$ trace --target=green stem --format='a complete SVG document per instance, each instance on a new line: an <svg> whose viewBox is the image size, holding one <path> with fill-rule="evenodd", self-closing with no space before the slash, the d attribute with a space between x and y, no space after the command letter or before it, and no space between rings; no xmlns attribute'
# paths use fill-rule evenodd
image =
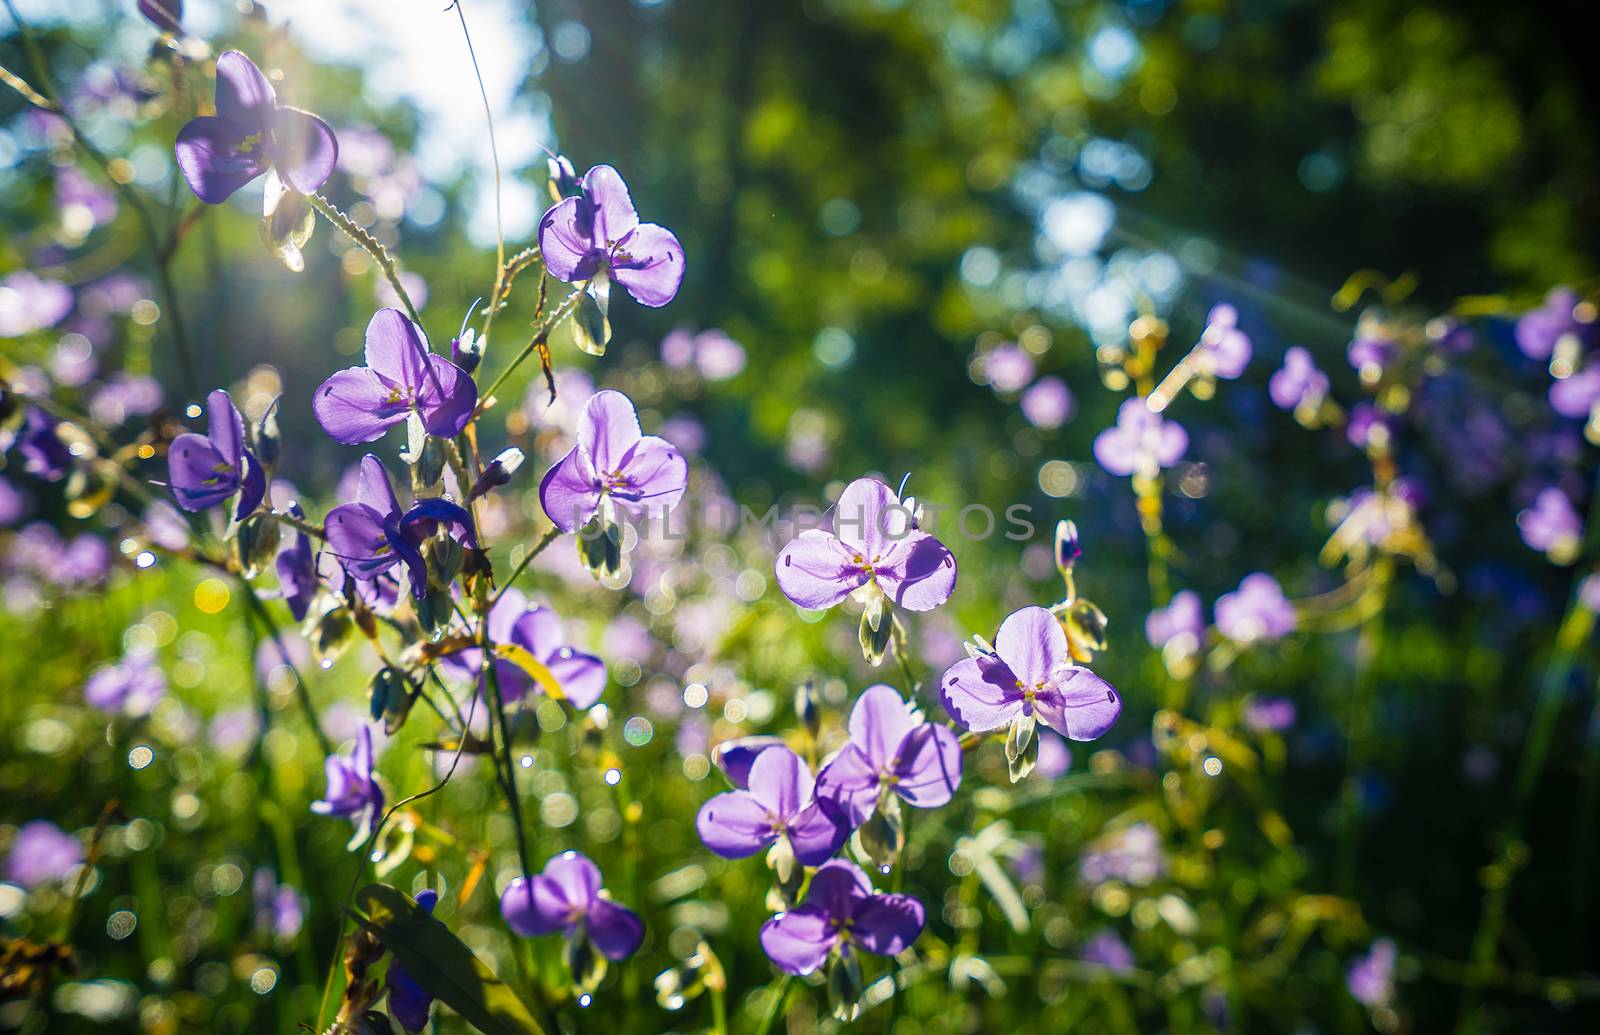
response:
<svg viewBox="0 0 1600 1035"><path fill-rule="evenodd" d="M513 360L479 396L481 410L505 381L527 358L548 341L549 335L559 323L563 319L570 313L587 287L588 281L580 283L540 326L529 342Z"/></svg>
<svg viewBox="0 0 1600 1035"><path fill-rule="evenodd" d="M768 1035L777 1018L782 1011L782 1006L787 998L792 980L790 975L784 974L777 982L769 987L769 992L771 999L768 1009L759 1026L756 1030L755 1035Z"/></svg>
<svg viewBox="0 0 1600 1035"><path fill-rule="evenodd" d="M561 528L551 526L527 552L505 579L501 587L496 593L489 606L490 610L510 588L536 557L562 534Z"/></svg>
<svg viewBox="0 0 1600 1035"><path fill-rule="evenodd" d="M905 696L909 701L915 698L918 683L908 656L907 645L908 637L904 626L896 615L891 615L891 635L894 651L906 684Z"/></svg>
<svg viewBox="0 0 1600 1035"><path fill-rule="evenodd" d="M1590 930L1588 916L1593 897L1595 837L1595 819L1600 807L1600 681L1596 682L1594 703L1585 732L1578 798L1574 821L1575 832L1570 882L1568 929L1569 958L1575 961L1584 959Z"/></svg>
<svg viewBox="0 0 1600 1035"><path fill-rule="evenodd" d="M1354 885L1359 842L1360 808L1360 776L1370 756L1375 670L1383 636L1383 619L1392 562L1384 558L1376 562L1379 572L1368 591L1378 594L1378 604L1361 624L1357 645L1357 675L1346 721L1346 769L1341 791L1341 804L1336 852L1335 891L1348 897Z"/></svg>
<svg viewBox="0 0 1600 1035"><path fill-rule="evenodd" d="M398 265L382 243L321 194L312 194L307 196L308 203L337 229L342 232L366 252L373 259L401 302L413 323L421 327L421 319L400 279Z"/></svg>

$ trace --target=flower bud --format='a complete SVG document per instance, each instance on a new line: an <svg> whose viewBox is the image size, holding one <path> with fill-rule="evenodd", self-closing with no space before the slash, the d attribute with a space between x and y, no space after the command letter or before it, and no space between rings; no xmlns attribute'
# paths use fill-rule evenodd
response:
<svg viewBox="0 0 1600 1035"><path fill-rule="evenodd" d="M281 457L281 432L277 417L281 396L277 396L270 402L254 428L254 449L256 457L269 472L275 470Z"/></svg>
<svg viewBox="0 0 1600 1035"><path fill-rule="evenodd" d="M483 360L487 339L479 339L474 328L467 328L456 338L451 340L451 362L468 374L473 373Z"/></svg>
<svg viewBox="0 0 1600 1035"><path fill-rule="evenodd" d="M819 735L821 722L821 703L815 689L814 682L808 679L796 688L794 707L797 717L814 741Z"/></svg>
<svg viewBox="0 0 1600 1035"><path fill-rule="evenodd" d="M552 157L547 160L550 192L555 203L567 198L580 196L582 192L582 185L573 165L567 157L561 155Z"/></svg>
<svg viewBox="0 0 1600 1035"><path fill-rule="evenodd" d="M495 488L508 484L511 478L523 463L525 456L522 450L516 447L509 447L497 455L485 468L483 472L473 485L469 495L469 501L474 501Z"/></svg>
<svg viewBox="0 0 1600 1035"><path fill-rule="evenodd" d="M1071 571L1083 553L1075 523L1070 520L1062 520L1057 523L1055 534L1055 559L1057 567L1064 577Z"/></svg>
<svg viewBox="0 0 1600 1035"><path fill-rule="evenodd" d="M567 941L565 953L566 962L576 990L581 993L592 992L604 978L607 967L607 960L594 946L585 929L581 929Z"/></svg>

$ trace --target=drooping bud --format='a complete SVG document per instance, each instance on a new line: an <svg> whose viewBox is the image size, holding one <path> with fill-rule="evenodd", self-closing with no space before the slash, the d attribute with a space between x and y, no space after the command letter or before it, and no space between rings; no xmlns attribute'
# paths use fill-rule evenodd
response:
<svg viewBox="0 0 1600 1035"><path fill-rule="evenodd" d="M263 217L259 225L260 236L268 251L291 272L302 273L305 266L303 249L311 237L316 225L315 212L307 198L283 184L275 169L269 169L267 174L263 208Z"/></svg>
<svg viewBox="0 0 1600 1035"><path fill-rule="evenodd" d="M256 457L268 471L274 471L280 461L282 444L281 433L277 417L281 396L276 396L268 405L254 428L254 449Z"/></svg>
<svg viewBox="0 0 1600 1035"><path fill-rule="evenodd" d="M1075 523L1070 520L1060 520L1055 529L1055 556L1056 566L1065 579L1083 553Z"/></svg>
<svg viewBox="0 0 1600 1035"><path fill-rule="evenodd" d="M495 488L508 484L525 459L525 455L522 450L516 447L509 447L495 456L472 486L469 496L469 502L474 501Z"/></svg>
<svg viewBox="0 0 1600 1035"><path fill-rule="evenodd" d="M266 515L256 515L234 525L235 533L233 539L234 555L241 573L248 579L252 579L267 565L273 563L281 538L280 525Z"/></svg>
<svg viewBox="0 0 1600 1035"><path fill-rule="evenodd" d="M386 733L393 734L403 725L415 700L412 686L403 673L386 665L376 673L369 684L369 700L372 720L384 719Z"/></svg>
<svg viewBox="0 0 1600 1035"><path fill-rule="evenodd" d="M876 582L869 582L855 591L855 595L864 605L859 631L859 644L865 660L875 667L881 664L887 652L892 633L892 621L887 613L888 607L887 597Z"/></svg>
<svg viewBox="0 0 1600 1035"><path fill-rule="evenodd" d="M547 159L550 193L554 202L558 202L566 198L579 196L582 192L581 182L571 161L563 154Z"/></svg>
<svg viewBox="0 0 1600 1035"><path fill-rule="evenodd" d="M886 790L880 796L874 812L859 829L858 835L861 848L879 869L885 871L895 863L904 847L904 823L899 796Z"/></svg>
<svg viewBox="0 0 1600 1035"><path fill-rule="evenodd" d="M796 688L794 704L796 715L814 741L819 734L821 722L821 703L812 680L808 679Z"/></svg>
<svg viewBox="0 0 1600 1035"><path fill-rule="evenodd" d="M487 339L480 339L474 328L465 328L460 335L451 341L451 362L469 375L475 371L483 359Z"/></svg>
<svg viewBox="0 0 1600 1035"><path fill-rule="evenodd" d="M1036 767L1039 751L1039 739L1036 733L1036 718L1032 713L1015 716L1008 728L1005 746L1005 751L1008 762L1010 780L1014 783L1026 777Z"/></svg>
<svg viewBox="0 0 1600 1035"><path fill-rule="evenodd" d="M577 542L580 558L586 569L597 578L614 578L622 568L622 530L616 519L614 508L606 506L610 501L608 496L596 516L578 531Z"/></svg>

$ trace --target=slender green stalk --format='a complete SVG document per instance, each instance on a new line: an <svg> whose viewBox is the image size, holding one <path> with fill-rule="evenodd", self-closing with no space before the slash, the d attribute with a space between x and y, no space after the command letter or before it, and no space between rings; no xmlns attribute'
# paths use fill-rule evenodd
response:
<svg viewBox="0 0 1600 1035"><path fill-rule="evenodd" d="M1335 890L1342 895L1349 895L1354 884L1359 843L1360 811L1360 775L1370 756L1376 663L1384 634L1384 606L1393 562L1385 557L1374 563L1380 570L1368 591L1378 595L1378 602L1361 624L1357 644L1357 674L1346 720L1346 769L1341 791L1341 803L1336 847Z"/></svg>
<svg viewBox="0 0 1600 1035"><path fill-rule="evenodd" d="M512 361L487 388L479 393L480 409L491 399L509 376L533 353L546 344L552 331L572 310L587 287L588 281L578 284L557 309L552 312L540 326L530 341Z"/></svg>
<svg viewBox="0 0 1600 1035"><path fill-rule="evenodd" d="M778 1017L782 1011L782 1007L787 998L792 980L791 975L785 974L769 987L770 1002L767 1011L754 1035L768 1035Z"/></svg>
<svg viewBox="0 0 1600 1035"><path fill-rule="evenodd" d="M533 545L504 580L502 585L493 598L489 606L490 611L512 586L533 560L562 534L561 529L552 526Z"/></svg>
<svg viewBox="0 0 1600 1035"><path fill-rule="evenodd" d="M400 278L398 266L395 259L373 235L321 194L312 194L307 196L308 203L334 227L342 232L366 252L374 261L404 307L410 319L420 327L421 319Z"/></svg>
<svg viewBox="0 0 1600 1035"><path fill-rule="evenodd" d="M290 658L276 624L252 585L241 576L238 581L249 608L253 611L274 644L282 663L289 666L293 674L297 698L306 720L324 756L333 755L333 746L321 727L305 681L297 667Z"/></svg>
<svg viewBox="0 0 1600 1035"><path fill-rule="evenodd" d="M483 334L486 340L492 327L496 308L495 303L501 296L507 271L502 213L502 176L495 134L492 109L470 35L464 11L462 0L455 0L452 6L457 13L485 112L495 185L495 210L497 239L496 270L493 286L490 296L491 305L485 321Z"/></svg>

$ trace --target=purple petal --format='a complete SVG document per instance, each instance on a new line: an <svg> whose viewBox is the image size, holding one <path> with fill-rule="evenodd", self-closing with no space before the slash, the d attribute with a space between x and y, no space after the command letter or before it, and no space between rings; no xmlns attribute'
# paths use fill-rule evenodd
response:
<svg viewBox="0 0 1600 1035"><path fill-rule="evenodd" d="M606 165L592 167L585 175L582 184L585 199L594 207L594 241L608 247L620 241L639 226L638 216L625 183L613 167Z"/></svg>
<svg viewBox="0 0 1600 1035"><path fill-rule="evenodd" d="M385 518L399 515L400 509L385 467L378 457L370 453L364 455L360 462L355 502L364 504Z"/></svg>
<svg viewBox="0 0 1600 1035"><path fill-rule="evenodd" d="M893 789L909 803L920 808L938 807L947 804L960 784L962 773L962 752L958 736L948 727L924 723L909 734L900 747L899 761L893 772L897 779Z"/></svg>
<svg viewBox="0 0 1600 1035"><path fill-rule="evenodd" d="M323 430L336 441L345 444L356 444L376 440L396 425L404 422L409 411L409 401L399 396L393 387L367 367L353 367L336 372L320 385L313 396L313 411Z"/></svg>
<svg viewBox="0 0 1600 1035"><path fill-rule="evenodd" d="M430 355L427 362L428 370L423 376L424 382L418 394L418 408L424 427L430 434L450 439L461 433L470 419L477 403L477 387L471 376L443 357Z"/></svg>
<svg viewBox="0 0 1600 1035"><path fill-rule="evenodd" d="M237 490L239 474L217 450L210 440L196 433L185 433L173 440L168 453L169 483L178 506L189 511L202 510L226 501Z"/></svg>
<svg viewBox="0 0 1600 1035"><path fill-rule="evenodd" d="M543 871L543 876L557 888L562 898L573 907L587 911L597 899L602 884L600 870L589 858L575 851L568 851L549 859Z"/></svg>
<svg viewBox="0 0 1600 1035"><path fill-rule="evenodd" d="M855 912L853 931L857 941L867 951L881 955L895 955L914 943L923 930L926 918L924 907L918 900L906 895L874 895Z"/></svg>
<svg viewBox="0 0 1600 1035"><path fill-rule="evenodd" d="M870 764L879 771L887 772L897 759L903 739L918 725L911 715L907 703L893 687L880 684L866 689L856 701L848 720L850 742L861 750Z"/></svg>
<svg viewBox="0 0 1600 1035"><path fill-rule="evenodd" d="M876 804L881 784L882 769L871 762L860 748L853 744L847 744L817 775L815 793L818 799L831 799L839 803L854 825L860 825L870 816Z"/></svg>
<svg viewBox="0 0 1600 1035"><path fill-rule="evenodd" d="M399 530L410 544L419 545L443 527L451 537L465 547L476 549L477 541L471 514L464 508L443 497L433 497L417 501L399 521Z"/></svg>
<svg viewBox="0 0 1600 1035"><path fill-rule="evenodd" d="M701 807L696 817L696 829L704 845L718 855L727 858L743 858L754 854L775 841L774 818L768 810L747 791L730 791L714 796Z"/></svg>
<svg viewBox="0 0 1600 1035"><path fill-rule="evenodd" d="M392 962L386 974L385 983L388 991L387 1004L389 1010L407 1031L420 1032L428 1025L433 999L398 962Z"/></svg>
<svg viewBox="0 0 1600 1035"><path fill-rule="evenodd" d="M265 171L269 163L260 151L241 156L237 150L245 133L219 117L201 116L191 120L180 129L175 142L176 161L185 181L200 200L208 204L222 204L235 192Z"/></svg>
<svg viewBox="0 0 1600 1035"><path fill-rule="evenodd" d="M712 749L711 759L724 773L733 785L742 790L747 790L750 770L760 753L770 747L785 745L780 737L768 735L758 735L722 741Z"/></svg>
<svg viewBox="0 0 1600 1035"><path fill-rule="evenodd" d="M854 829L842 805L830 799L817 799L790 820L786 833L797 860L803 865L815 866L824 862L836 853Z"/></svg>
<svg viewBox="0 0 1600 1035"><path fill-rule="evenodd" d="M861 478L850 483L841 494L834 511L834 534L843 544L862 555L869 563L875 563L910 533L910 512L901 505L893 490L877 479Z"/></svg>
<svg viewBox="0 0 1600 1035"><path fill-rule="evenodd" d="M1003 727L1023 710L1022 692L1016 686L1017 678L1001 660L989 656L978 659L966 658L947 669L941 681L941 699L947 711L964 727L975 732L985 732Z"/></svg>
<svg viewBox="0 0 1600 1035"><path fill-rule="evenodd" d="M216 82L215 105L218 117L251 133L260 133L264 141L271 128L271 120L276 107L276 93L270 82L249 57L236 50L229 50L219 56L216 63Z"/></svg>
<svg viewBox="0 0 1600 1035"><path fill-rule="evenodd" d="M548 273L562 282L573 283L591 278L600 267L603 251L595 246L592 235L592 206L583 198L567 198L548 209L540 220L538 236L541 251Z"/></svg>
<svg viewBox="0 0 1600 1035"><path fill-rule="evenodd" d="M244 475L240 485L240 492L235 512L235 521L242 521L254 513L265 497L267 489L267 481L264 469L251 451L244 450L242 460Z"/></svg>
<svg viewBox="0 0 1600 1035"><path fill-rule="evenodd" d="M640 304L651 307L662 307L671 302L680 288L686 269L682 246L672 232L655 224L641 224L621 242L620 247L612 254L611 265L612 277Z"/></svg>
<svg viewBox="0 0 1600 1035"><path fill-rule="evenodd" d="M688 463L675 446L655 435L640 438L628 451L620 465L620 472L624 481L612 489L612 494L620 506L637 516L664 515L679 503L687 486Z"/></svg>
<svg viewBox="0 0 1600 1035"><path fill-rule="evenodd" d="M309 195L319 190L332 174L337 164L338 144L331 127L319 117L291 107L277 108L273 116L273 160L280 176L287 185L300 194Z"/></svg>
<svg viewBox="0 0 1600 1035"><path fill-rule="evenodd" d="M620 471L626 462L630 452L641 440L642 435L634 404L622 393L612 390L604 390L594 394L585 405L578 427L578 447L588 459L597 473L602 475Z"/></svg>
<svg viewBox="0 0 1600 1035"><path fill-rule="evenodd" d="M242 417L226 391L218 389L212 391L207 398L208 427L209 437L223 458L236 468L240 465L244 448L244 427Z"/></svg>
<svg viewBox="0 0 1600 1035"><path fill-rule="evenodd" d="M810 802L814 787L814 778L804 760L786 746L768 748L760 754L752 765L749 780L749 793L778 819L787 820L794 816Z"/></svg>
<svg viewBox="0 0 1600 1035"><path fill-rule="evenodd" d="M827 915L818 909L803 906L794 910L774 916L761 927L760 938L762 948L769 958L779 969L794 975L810 974L825 963L838 937Z"/></svg>
<svg viewBox="0 0 1600 1035"><path fill-rule="evenodd" d="M780 552L775 567L776 580L787 597L798 606L810 609L821 609L834 606L867 581L868 576L853 560L854 552L833 535L818 529L811 529L803 532Z"/></svg>
<svg viewBox="0 0 1600 1035"><path fill-rule="evenodd" d="M413 396L423 386L430 353L419 328L400 310L386 307L378 310L370 320L365 332L364 355L366 366L390 382L406 390L405 394Z"/></svg>
<svg viewBox="0 0 1600 1035"><path fill-rule="evenodd" d="M370 580L389 570L399 559L391 544L381 516L369 507L357 502L333 508L325 517L325 532L329 548L334 557L343 564L352 576L358 579Z"/></svg>
<svg viewBox="0 0 1600 1035"><path fill-rule="evenodd" d="M1085 668L1070 666L1056 677L1058 685L1039 694L1035 701L1040 719L1048 726L1070 739L1084 741L1097 739L1109 730L1120 714L1122 707L1120 697L1108 683Z"/></svg>
<svg viewBox="0 0 1600 1035"><path fill-rule="evenodd" d="M579 447L574 447L570 452L547 471L540 484L540 501L547 517L564 532L573 532L582 527L595 515L600 497L593 471Z"/></svg>
<svg viewBox="0 0 1600 1035"><path fill-rule="evenodd" d="M535 895L528 882L519 877L510 883L501 896L501 910L508 927L514 932L525 937L533 937L564 930L568 921L568 905L559 896ZM546 882L544 878L536 876L532 879L534 885Z"/></svg>
<svg viewBox="0 0 1600 1035"><path fill-rule="evenodd" d="M957 565L952 553L943 543L927 533L911 532L907 538L890 546L887 556L876 568L875 576L880 586L894 603L910 611L924 612L941 606L952 594L957 578Z"/></svg>
<svg viewBox="0 0 1600 1035"><path fill-rule="evenodd" d="M1120 476L1130 476L1137 467L1138 457L1135 436L1119 427L1102 430L1093 441L1093 452L1097 460L1108 473Z"/></svg>
<svg viewBox="0 0 1600 1035"><path fill-rule="evenodd" d="M994 643L996 653L1018 680L1026 687L1047 681L1058 666L1069 662L1069 655L1065 633L1053 615L1045 607L1024 607L1011 615L1002 623Z"/></svg>
<svg viewBox="0 0 1600 1035"><path fill-rule="evenodd" d="M818 907L832 917L842 920L849 919L864 901L872 895L872 884L858 865L843 859L835 859L821 866L814 875L806 895L804 905Z"/></svg>
<svg viewBox="0 0 1600 1035"><path fill-rule="evenodd" d="M612 960L622 960L634 954L642 942L644 934L643 921L631 910L603 898L596 900L588 912L586 924L589 935L595 945L603 955Z"/></svg>
<svg viewBox="0 0 1600 1035"><path fill-rule="evenodd" d="M1177 463L1182 457L1188 446L1188 436L1183 427L1174 421L1164 421L1157 432L1152 448L1152 453L1157 463L1163 467L1169 467Z"/></svg>

